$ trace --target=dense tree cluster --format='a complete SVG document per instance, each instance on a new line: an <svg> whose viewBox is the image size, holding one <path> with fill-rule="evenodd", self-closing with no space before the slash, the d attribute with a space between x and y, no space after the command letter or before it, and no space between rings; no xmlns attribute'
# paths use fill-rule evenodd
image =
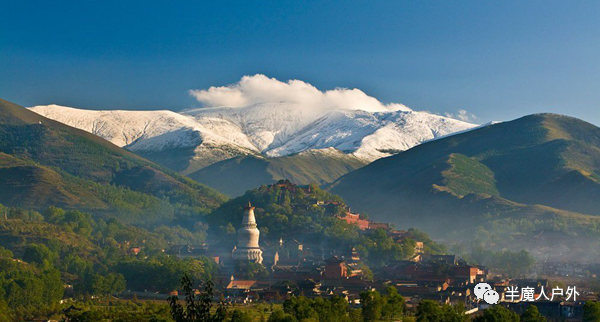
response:
<svg viewBox="0 0 600 322"><path fill-rule="evenodd" d="M65 292L70 296L81 298L92 295L98 296L119 293L127 289L138 291L149 290L167 292L177 288L181 275L188 274L199 279L210 279L216 270L216 262L207 258L179 260L164 254L164 250L175 242L188 242L197 244L204 240L206 227L199 224L197 234L178 227L159 226L153 231L123 223L116 219L94 218L88 214L74 210L67 211L52 206L40 212L0 206L0 269L0 308L7 306L5 316L25 318L56 311L56 305ZM141 252L136 256L128 250L133 246L141 247Z"/></svg>
<svg viewBox="0 0 600 322"><path fill-rule="evenodd" d="M447 304L441 305L434 301L428 300L424 300L419 303L417 308L416 315L416 322L457 322L468 321L468 316L464 314L464 307L458 306L452 306Z"/></svg>
<svg viewBox="0 0 600 322"><path fill-rule="evenodd" d="M42 313L51 310L63 296L64 289L61 279L60 272L45 260L38 262L27 263L14 258L12 252L0 247L0 321L7 320L17 317L26 317L36 313Z"/></svg>
<svg viewBox="0 0 600 322"><path fill-rule="evenodd" d="M491 268L495 268L500 270L509 276L514 277L522 276L531 272L535 263L535 260L531 254L524 250L517 252L513 252L508 250L498 251L490 251L490 249L479 246L475 246L471 251L470 255L466 256L470 262L487 266Z"/></svg>
<svg viewBox="0 0 600 322"><path fill-rule="evenodd" d="M268 322L294 322L298 321L329 322L359 322L357 314L351 314L354 310L349 307L348 303L345 299L338 297L332 297L327 299L321 298L310 299L302 296L298 297L293 297L287 300L283 304L283 310L277 310L269 317Z"/></svg>

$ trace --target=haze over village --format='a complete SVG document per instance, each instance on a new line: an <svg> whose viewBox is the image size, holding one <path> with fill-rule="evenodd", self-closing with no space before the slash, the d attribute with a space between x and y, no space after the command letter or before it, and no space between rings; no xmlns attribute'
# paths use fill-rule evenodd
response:
<svg viewBox="0 0 600 322"><path fill-rule="evenodd" d="M0 37L0 322L410 322L508 322L600 321L600 91L599 2L501 2L229 2L18 2L2 3Z"/></svg>

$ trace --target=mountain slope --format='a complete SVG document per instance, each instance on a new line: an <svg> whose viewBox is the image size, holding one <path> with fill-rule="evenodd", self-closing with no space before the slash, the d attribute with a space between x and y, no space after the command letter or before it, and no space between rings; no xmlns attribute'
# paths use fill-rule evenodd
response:
<svg viewBox="0 0 600 322"><path fill-rule="evenodd" d="M390 220L402 225L411 224L441 231L462 224L472 226L483 219L520 218L543 216L570 218L595 218L583 214L600 217L600 128L575 118L551 114L538 114L528 116L509 122L496 124L423 144L394 156L376 161L342 177L331 186L331 191L342 196L357 210L369 212L373 218L380 220Z"/></svg>
<svg viewBox="0 0 600 322"><path fill-rule="evenodd" d="M99 136L118 146L128 149L179 172L186 173L218 161L241 155L253 154L259 152L247 138L242 134L237 126L218 119L208 118L201 123L195 121L189 117L170 111L100 111L84 110L55 105L48 105L29 108L33 111L46 117ZM215 133L215 129L223 134Z"/></svg>
<svg viewBox="0 0 600 322"><path fill-rule="evenodd" d="M188 176L193 179L233 196L241 195L246 191L261 185L275 182L281 179L286 179L299 184L308 184L312 183L323 184L332 182L341 176L366 164L367 163L351 155L347 155L337 150L332 148L323 150L312 150L289 156L273 158L267 158L259 156L244 156L218 162L195 172Z"/></svg>
<svg viewBox="0 0 600 322"><path fill-rule="evenodd" d="M193 207L195 212L206 213L225 200L223 196L211 189L164 170L159 166L96 136L84 131L76 129L46 118L17 105L0 99L0 178L2 182L2 188L8 192L0 195L0 202L8 205L39 209L54 204L69 208L79 208L107 214L115 211L119 206L123 214L126 208L135 213L154 207L153 213L160 217L161 208L168 207L172 208L177 203L185 203ZM134 172L135 180L130 180Z"/></svg>
<svg viewBox="0 0 600 322"><path fill-rule="evenodd" d="M474 128L472 124L427 113L405 109L376 112L369 112L360 110L312 109L299 104L280 102L266 102L240 107L215 107L186 110L179 113L167 111L89 111L53 105L32 107L31 111L98 135L116 144L169 167L183 174L189 174L214 163L240 156L252 155L274 157L287 156L314 149L334 148L367 162L405 150L423 142Z"/></svg>

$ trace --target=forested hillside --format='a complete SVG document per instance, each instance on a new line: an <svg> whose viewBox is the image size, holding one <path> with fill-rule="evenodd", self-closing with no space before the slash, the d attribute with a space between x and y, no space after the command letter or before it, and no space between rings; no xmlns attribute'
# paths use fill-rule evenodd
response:
<svg viewBox="0 0 600 322"><path fill-rule="evenodd" d="M219 239L224 243L233 243L237 228L241 222L245 206L250 202L256 207L255 212L262 241L273 244L281 240L295 239L301 242L326 248L334 248L340 250L355 247L369 266L377 267L394 260L406 259L414 253L414 240L408 239L403 243L396 243L382 228L368 233L361 233L357 227L337 218L337 215L343 215L348 210L345 202L338 196L320 189L317 185L297 186L288 181L282 180L278 184L262 186L248 191L242 196L230 200L214 211L208 217L211 237ZM429 252L436 253L444 250L443 246L434 242L424 233L415 229L409 230L419 241L423 241ZM410 228L403 225L404 230ZM323 202L317 205L317 201Z"/></svg>

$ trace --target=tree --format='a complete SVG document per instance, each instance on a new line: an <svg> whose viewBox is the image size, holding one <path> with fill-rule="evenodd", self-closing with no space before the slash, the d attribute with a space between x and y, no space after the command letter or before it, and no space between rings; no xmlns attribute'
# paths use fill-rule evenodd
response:
<svg viewBox="0 0 600 322"><path fill-rule="evenodd" d="M236 276L240 275L247 279L266 278L269 274L265 267L261 264L250 261L239 260L234 263L234 267Z"/></svg>
<svg viewBox="0 0 600 322"><path fill-rule="evenodd" d="M303 296L298 297L294 296L286 300L285 300L283 304L284 312L293 316L298 320L313 319L319 319L319 315L315 309L313 301Z"/></svg>
<svg viewBox="0 0 600 322"><path fill-rule="evenodd" d="M521 316L521 322L546 322L547 320L545 317L540 314L538 308L534 305L530 305L526 309Z"/></svg>
<svg viewBox="0 0 600 322"><path fill-rule="evenodd" d="M442 309L442 312L443 316L442 321L447 322L461 322L468 321L469 319L467 315L465 315L465 310L463 306L457 305L453 306L451 305L445 304Z"/></svg>
<svg viewBox="0 0 600 322"><path fill-rule="evenodd" d="M364 322L372 322L380 319L384 303L384 301L379 292L375 290L371 291L360 292L360 299L362 306L362 314Z"/></svg>
<svg viewBox="0 0 600 322"><path fill-rule="evenodd" d="M419 304L417 308L416 316L417 318L417 322L437 322L442 320L442 314L443 316L442 310L438 303L434 301L430 300L422 300Z"/></svg>
<svg viewBox="0 0 600 322"><path fill-rule="evenodd" d="M312 301L316 304L315 307L319 315L318 321L322 322L349 322L348 312L349 306L347 300L339 296L335 296L325 300L322 298L317 298Z"/></svg>
<svg viewBox="0 0 600 322"><path fill-rule="evenodd" d="M303 296L298 297L294 296L287 300L283 303L284 313L292 315L297 320L307 322L311 321L326 322L349 322L348 311L348 302L343 298L336 296L334 296L328 299L321 298L309 299Z"/></svg>
<svg viewBox="0 0 600 322"><path fill-rule="evenodd" d="M404 298L398 294L396 287L390 286L386 289L387 293L385 299L385 303L383 307L382 314L390 319L393 319L402 314L403 314L406 308L406 302Z"/></svg>
<svg viewBox="0 0 600 322"><path fill-rule="evenodd" d="M236 309L232 312L232 314L230 322L252 322L252 319L249 313Z"/></svg>
<svg viewBox="0 0 600 322"><path fill-rule="evenodd" d="M193 284L190 277L186 272L181 279L181 287L185 294L185 307L179 303L178 297L176 295L168 298L169 305L171 309L171 314L175 322L222 322L226 316L226 309L223 302L219 302L214 313L210 313L213 306L212 300L214 293L213 283L210 280L205 283L203 291L196 295L192 286Z"/></svg>
<svg viewBox="0 0 600 322"><path fill-rule="evenodd" d="M57 254L52 252L49 248L42 244L29 244L26 249L23 256L23 260L29 263L34 263L40 266L40 267L45 268L53 266L54 261L58 256Z"/></svg>
<svg viewBox="0 0 600 322"><path fill-rule="evenodd" d="M495 305L490 307L484 311L483 315L477 317L472 321L477 322L519 322L520 318L518 314L506 308L499 305Z"/></svg>
<svg viewBox="0 0 600 322"><path fill-rule="evenodd" d="M417 308L417 312L416 314L418 322L460 322L467 321L469 317L464 314L464 308L460 306L453 306L445 304L441 307L437 302L430 300L423 300Z"/></svg>
<svg viewBox="0 0 600 322"><path fill-rule="evenodd" d="M269 317L267 321L268 322L297 322L297 320L293 315L285 313L285 312L279 309L273 312Z"/></svg>
<svg viewBox="0 0 600 322"><path fill-rule="evenodd" d="M99 274L93 275L91 288L93 294L103 295L122 292L125 289L126 283L123 275L116 273L109 273L104 276Z"/></svg>
<svg viewBox="0 0 600 322"><path fill-rule="evenodd" d="M586 322L600 322L600 302L592 301L588 301L584 304L583 311L583 321Z"/></svg>
<svg viewBox="0 0 600 322"><path fill-rule="evenodd" d="M62 298L64 294L64 289L59 270L52 268L54 269L49 269L39 276L40 281L43 283L43 299L49 304L58 303Z"/></svg>

